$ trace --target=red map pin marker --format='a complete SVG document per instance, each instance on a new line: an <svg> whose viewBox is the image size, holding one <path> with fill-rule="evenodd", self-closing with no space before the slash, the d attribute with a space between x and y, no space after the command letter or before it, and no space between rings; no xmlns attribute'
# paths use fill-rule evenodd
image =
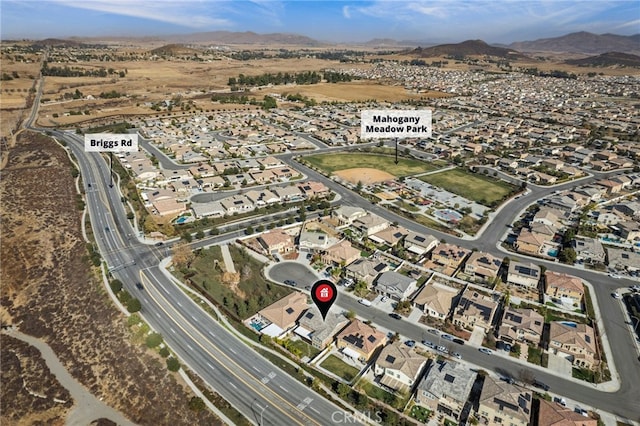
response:
<svg viewBox="0 0 640 426"><path fill-rule="evenodd" d="M335 284L328 280L319 280L311 287L311 296L313 301L318 308L324 320L330 308L335 301L337 294L337 289Z"/></svg>

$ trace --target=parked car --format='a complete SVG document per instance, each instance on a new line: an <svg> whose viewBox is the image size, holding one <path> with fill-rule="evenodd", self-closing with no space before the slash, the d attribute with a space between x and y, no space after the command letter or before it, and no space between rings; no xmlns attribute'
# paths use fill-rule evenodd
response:
<svg viewBox="0 0 640 426"><path fill-rule="evenodd" d="M465 344L465 341L462 339L458 338L455 338L454 337L453 342L458 344L463 345Z"/></svg>
<svg viewBox="0 0 640 426"><path fill-rule="evenodd" d="M442 334L442 338L448 340L453 341L454 339L455 338L451 335L447 334Z"/></svg>
<svg viewBox="0 0 640 426"><path fill-rule="evenodd" d="M550 386L536 379L535 379L532 384L534 386L543 389L544 391L548 391L550 388Z"/></svg>
<svg viewBox="0 0 640 426"><path fill-rule="evenodd" d="M454 352L453 351L452 356L458 359L462 359L461 353L460 355L458 352Z"/></svg>
<svg viewBox="0 0 640 426"><path fill-rule="evenodd" d="M402 319L402 316L396 313L390 313L389 315L390 317L395 319L398 320Z"/></svg>
<svg viewBox="0 0 640 426"><path fill-rule="evenodd" d="M436 350L442 353L447 354L448 352L447 348L441 345L436 347Z"/></svg>
<svg viewBox="0 0 640 426"><path fill-rule="evenodd" d="M479 351L485 354L490 355L492 354L492 351L489 349L482 347L478 349L480 350Z"/></svg>
<svg viewBox="0 0 640 426"><path fill-rule="evenodd" d="M383 296L381 299L381 302L385 302L389 299L388 298L387 296Z"/></svg>
<svg viewBox="0 0 640 426"><path fill-rule="evenodd" d="M292 280L287 279L287 280L284 281L284 284L291 286L296 286L296 282Z"/></svg>
<svg viewBox="0 0 640 426"><path fill-rule="evenodd" d="M433 334L438 335L440 334L439 331L440 330L434 329L430 329L427 331Z"/></svg>
<svg viewBox="0 0 640 426"><path fill-rule="evenodd" d="M422 343L424 345L430 348L435 348L436 345L433 343L427 340L423 340Z"/></svg>
<svg viewBox="0 0 640 426"><path fill-rule="evenodd" d="M358 300L359 303L365 306L372 306L372 304L369 300L361 298L361 299Z"/></svg>
<svg viewBox="0 0 640 426"><path fill-rule="evenodd" d="M514 384L516 383L514 378L510 376L504 376L500 379L510 384Z"/></svg>
<svg viewBox="0 0 640 426"><path fill-rule="evenodd" d="M405 340L405 345L407 345L409 347L414 347L416 343L414 340L407 340L406 342Z"/></svg>
<svg viewBox="0 0 640 426"><path fill-rule="evenodd" d="M611 295L612 297L616 299L620 299L620 294L616 292L612 292Z"/></svg>
<svg viewBox="0 0 640 426"><path fill-rule="evenodd" d="M565 407L566 407L567 404L565 399L561 397L554 397L553 400L555 402Z"/></svg>

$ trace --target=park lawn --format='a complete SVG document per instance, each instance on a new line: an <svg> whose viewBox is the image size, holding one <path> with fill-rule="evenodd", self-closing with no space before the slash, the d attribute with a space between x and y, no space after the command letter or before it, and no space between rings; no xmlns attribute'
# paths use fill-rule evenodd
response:
<svg viewBox="0 0 640 426"><path fill-rule="evenodd" d="M320 365L320 366L342 378L348 381L352 380L356 377L359 372L359 370L354 367L347 364L343 361L334 355L329 355Z"/></svg>
<svg viewBox="0 0 640 426"><path fill-rule="evenodd" d="M327 174L331 174L338 171L355 168L371 168L387 172L397 177L403 177L437 170L439 166L412 159L398 158L398 164L395 164L395 156L363 153L343 153L336 154L323 154L303 157L308 163L317 168L322 170Z"/></svg>
<svg viewBox="0 0 640 426"><path fill-rule="evenodd" d="M479 174L475 174L459 168L455 168L441 172L419 177L421 180L478 203L487 206L495 206L517 188L513 185L501 180L496 180Z"/></svg>

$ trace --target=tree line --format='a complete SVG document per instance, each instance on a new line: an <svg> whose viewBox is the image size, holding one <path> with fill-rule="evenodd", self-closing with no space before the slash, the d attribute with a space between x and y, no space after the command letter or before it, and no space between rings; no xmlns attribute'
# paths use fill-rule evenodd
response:
<svg viewBox="0 0 640 426"><path fill-rule="evenodd" d="M241 74L237 77L230 77L228 81L228 85L233 87L242 86L264 86L270 84L275 85L294 84L316 84L324 80L330 83L334 83L346 81L350 81L355 78L358 78L343 73L328 71L321 73L314 71L307 71L299 73L279 72L277 74L267 73L255 76L248 76Z"/></svg>

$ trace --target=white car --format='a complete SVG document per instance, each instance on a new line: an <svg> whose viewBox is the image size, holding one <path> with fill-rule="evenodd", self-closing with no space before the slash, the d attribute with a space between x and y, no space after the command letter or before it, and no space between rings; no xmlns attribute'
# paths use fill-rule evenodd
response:
<svg viewBox="0 0 640 426"><path fill-rule="evenodd" d="M618 299L620 299L620 294L616 292L614 292L611 294L613 298Z"/></svg>
<svg viewBox="0 0 640 426"><path fill-rule="evenodd" d="M479 351L485 354L490 355L492 354L492 351L489 349L482 347L478 349L480 350Z"/></svg>
<svg viewBox="0 0 640 426"><path fill-rule="evenodd" d="M622 278L621 275L615 273L611 273L610 272L609 277L616 279L618 279Z"/></svg>
<svg viewBox="0 0 640 426"><path fill-rule="evenodd" d="M462 359L461 353L460 355L458 352L454 352L453 351L452 356L458 359Z"/></svg>

